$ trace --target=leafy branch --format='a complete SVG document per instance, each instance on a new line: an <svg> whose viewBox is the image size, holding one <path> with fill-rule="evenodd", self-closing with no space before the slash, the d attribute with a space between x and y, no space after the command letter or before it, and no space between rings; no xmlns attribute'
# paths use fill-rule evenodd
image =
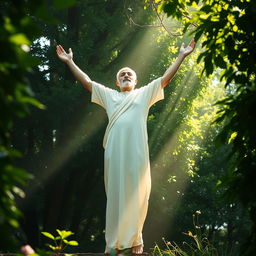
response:
<svg viewBox="0 0 256 256"><path fill-rule="evenodd" d="M47 244L47 245L56 255L60 255L61 252L68 246L78 246L78 242L74 240L67 241L69 240L65 239L74 234L73 232L69 231L56 229L58 236L55 236L48 232L41 232L43 235L53 240L54 244Z"/></svg>

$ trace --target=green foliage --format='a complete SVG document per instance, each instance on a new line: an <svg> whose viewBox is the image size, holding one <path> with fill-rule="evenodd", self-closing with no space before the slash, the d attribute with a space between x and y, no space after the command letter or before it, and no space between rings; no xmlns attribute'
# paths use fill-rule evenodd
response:
<svg viewBox="0 0 256 256"><path fill-rule="evenodd" d="M217 100L225 98L226 93L223 84L203 77L199 80L202 88L199 92L195 93L196 86L188 82L181 82L182 86L189 86L179 94L178 91L179 82L171 87L173 89L172 96L162 110L162 114L153 111L148 122L150 128L153 123L156 130L159 125L161 128L161 132L157 132L157 139L155 144L161 144L150 146L159 154L156 161L152 155L152 199L149 212L149 223L156 223L156 226L166 227L155 232L164 236L170 236L175 242L181 242L182 238L181 233L190 222L188 216L199 207L204 212L203 221L215 246L219 251L223 251L229 248L236 248L237 251L247 234L251 226L248 216L240 209L241 205L236 200L232 207L223 200L223 193L225 193L227 186L216 186L222 175L228 170L226 158L231 152L232 146L222 144L220 148L216 148L214 141L219 132L222 128L222 124L213 123L221 106L214 104ZM164 113L172 113L166 118L161 119ZM189 90L193 88L194 97L190 97ZM195 67L199 71L201 66L194 66L192 63L191 69ZM149 137L154 139L154 132ZM166 87L165 95L169 95ZM156 236L152 243L158 239ZM176 96L179 101L174 101ZM187 109L183 110L186 105Z"/></svg>
<svg viewBox="0 0 256 256"><path fill-rule="evenodd" d="M34 94L28 81L28 77L34 67L39 64L39 60L31 55L30 50L30 46L35 37L40 35L34 21L34 17L39 16L39 12L44 13L44 22L48 22L50 19L47 13L42 11L46 9L46 3L42 0L39 1L17 1L1 1L0 6L0 30L1 36L0 43L1 47L0 68L0 117L1 115L0 123L0 227L1 231L0 238L4 245L3 249L14 243L15 239L10 236L12 229L20 226L18 220L22 215L16 205L15 198L18 196L24 198L25 194L21 188L32 176L23 169L13 166L14 159L22 156L21 152L14 148L12 141L13 133L13 120L16 118L23 118L30 113L30 107L33 106L44 110L44 105L34 98Z"/></svg>
<svg viewBox="0 0 256 256"><path fill-rule="evenodd" d="M25 15L27 6L20 6L19 11L14 4L8 1L2 1L0 5L1 16L0 20L1 42L1 46L2 52L0 62L0 70L1 74L0 82L1 86L0 91L0 113L1 117L0 124L0 214L1 212L0 225L1 229L9 229L13 227L17 228L19 226L18 219L22 214L17 208L14 200L16 196L24 197L24 193L20 188L31 176L23 169L15 167L12 163L14 158L21 157L21 153L17 150L13 148L11 141L11 137L13 130L13 120L14 116L23 117L28 114L28 105L33 105L42 108L42 104L32 97L34 96L27 83L26 75L37 62L33 57L28 54L29 46L36 30L33 24L32 19Z"/></svg>
<svg viewBox="0 0 256 256"><path fill-rule="evenodd" d="M73 232L69 231L56 229L56 230L58 234L59 235L55 236L48 232L41 232L43 235L50 239L54 241L54 244L47 244L47 245L56 255L60 255L60 253L62 253L67 246L78 246L78 242L74 240L67 241L69 240L65 239L74 234Z"/></svg>
<svg viewBox="0 0 256 256"><path fill-rule="evenodd" d="M221 80L225 81L228 94L226 99L218 102L222 108L217 122L224 122L225 126L218 135L218 139L221 144L227 143L232 135L232 134L237 133L231 142L233 149L229 158L230 166L230 170L226 175L222 177L222 184L228 185L227 196L231 202L238 198L249 213L254 223L251 234L247 241L243 255L251 255L256 252L256 220L255 216L256 208L255 200L256 196L256 188L255 184L256 176L256 145L255 140L256 134L256 130L253 123L256 117L255 110L256 91L255 72L256 68L255 45L256 41L255 36L256 31L255 26L256 18L254 14L256 6L256 1L221 1L209 0L200 2L198 1L186 0L188 1L161 1L159 8L164 11L170 16L181 19L184 25L184 32L192 26L196 27L190 31L194 34L196 41L201 37L202 51L198 59L204 61L204 70L208 76L213 73L216 68L222 69L220 76Z"/></svg>
<svg viewBox="0 0 256 256"><path fill-rule="evenodd" d="M166 247L166 249L162 249L156 244L157 245L153 248L152 255L155 256L168 256L166 255L175 256L215 256L220 255L217 250L209 240L206 234L202 233L202 232L198 217L201 213L200 211L196 211L193 215L193 222L194 234L190 231L182 234L184 234L190 238L192 238L192 242L183 242L183 246L179 246L178 244L167 241L163 237L163 241ZM224 254L227 255L229 254Z"/></svg>
<svg viewBox="0 0 256 256"><path fill-rule="evenodd" d="M29 78L37 99L46 106L46 110L31 109L32 115L23 120L15 120L14 145L25 153L25 157L19 162L25 168L30 169L36 178L29 183L26 189L26 198L21 205L24 212L24 232L37 246L41 245L37 235L41 229L41 222L44 230L52 231L53 227L67 228L75 231L79 240L79 250L97 252L104 247L105 205L105 197L103 175L103 156L102 141L106 119L105 113L95 105L90 103L90 94L76 82L64 64L60 62L55 53L55 43L62 44L65 49L71 47L74 53L74 59L78 66L88 74L92 79L117 89L115 85L115 74L122 65L130 65L134 63L142 68L146 62L146 54L139 61L137 57L127 64L127 58L144 35L144 31L130 25L123 11L125 2L113 0L109 1L101 0L96 2L92 1L76 1L75 6L66 10L51 9L51 14L62 22L58 25L45 23L35 20L40 27L44 37L35 38L31 47L31 53L41 59L40 69L34 69ZM150 80L149 73L146 69L140 76L141 85ZM140 15L135 17L144 22L151 19L149 14L143 11ZM139 12L143 2L131 7L134 13ZM144 68L150 68L149 64Z"/></svg>
<svg viewBox="0 0 256 256"><path fill-rule="evenodd" d="M102 140L106 123L106 114L90 102L90 95L73 78L63 63L60 63L55 54L55 43L62 44L66 49L71 47L74 53L75 62L93 79L115 89L115 73L121 66L130 66L137 71L140 86L163 74L166 68L176 59L178 50L183 40L187 43L191 38L172 37L161 29L144 29L131 23L127 18L128 14L139 24L149 24L156 23L156 14L149 9L143 10L143 2L109 0L99 1L76 1L75 5L67 10L61 10L51 7L49 13L61 22L51 24L35 19L40 28L43 37L36 37L31 47L31 54L40 58L41 62L39 68L35 68L29 76L29 81L37 99L46 106L45 111L30 107L31 115L23 120L15 120L13 145L25 154L19 163L33 173L35 178L26 188L26 197L21 205L25 214L24 219L24 229L28 238L38 246L37 236L41 229L51 231L54 226L75 230L79 241L79 250L97 252L104 247L105 204L103 174L103 159ZM196 64L199 49L185 60L175 78L165 90L165 100L158 103L151 109L148 123L152 164L153 195L150 205L149 215L153 216L146 226L145 235L159 236L166 228L170 234L174 229L178 232L172 234L177 238L179 234L179 229L184 230L192 212L199 207L204 211L204 221L206 225L219 226L226 222L231 213L225 202L217 203L216 194L223 192L220 188L215 192L215 184L222 173L222 157L225 153L226 148L215 154L212 138L221 127L216 125L210 125L216 108L211 113L211 100L223 96L215 92L214 87L210 87L208 91L203 90L212 80L199 76L203 63ZM239 230L244 223L239 212L235 212L233 216L241 222ZM201 134L207 126L212 126L208 134ZM178 225L173 229L170 225L172 217ZM186 182L191 183L187 191L181 184ZM150 246L153 242L146 236L146 244ZM163 161L159 161L158 155L163 155ZM172 22L173 27L179 27L178 23ZM154 178L157 172L162 179ZM176 148L178 155L173 154ZM219 86L217 92L222 91Z"/></svg>

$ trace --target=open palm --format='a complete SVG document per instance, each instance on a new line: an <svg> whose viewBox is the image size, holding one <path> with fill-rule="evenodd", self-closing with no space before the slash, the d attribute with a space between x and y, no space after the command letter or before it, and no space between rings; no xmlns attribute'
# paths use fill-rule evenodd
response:
<svg viewBox="0 0 256 256"><path fill-rule="evenodd" d="M185 56L189 55L194 49L195 47L195 41L196 40L192 39L187 47L184 47L184 43L182 43L180 50L180 54L183 54Z"/></svg>
<svg viewBox="0 0 256 256"><path fill-rule="evenodd" d="M56 47L56 51L57 55L61 61L62 60L64 62L66 62L73 59L73 53L71 49L72 48L69 48L68 53L65 51L61 45L57 45Z"/></svg>

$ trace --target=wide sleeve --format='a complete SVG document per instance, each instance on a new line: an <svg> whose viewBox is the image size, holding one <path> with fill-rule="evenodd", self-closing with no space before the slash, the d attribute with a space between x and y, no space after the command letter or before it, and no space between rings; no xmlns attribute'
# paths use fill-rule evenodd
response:
<svg viewBox="0 0 256 256"><path fill-rule="evenodd" d="M94 81L92 81L92 89L91 102L95 103L101 106L106 109L109 103L111 95L113 95L114 90L105 86Z"/></svg>
<svg viewBox="0 0 256 256"><path fill-rule="evenodd" d="M160 100L164 99L164 91L162 87L161 82L162 77L159 77L151 82L147 85L143 87L143 93L146 98L146 101L148 105L148 107L150 107L154 104Z"/></svg>

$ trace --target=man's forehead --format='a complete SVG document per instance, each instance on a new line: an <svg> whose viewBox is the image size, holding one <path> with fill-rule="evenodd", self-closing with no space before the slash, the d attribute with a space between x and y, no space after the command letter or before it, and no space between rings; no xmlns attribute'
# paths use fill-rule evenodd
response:
<svg viewBox="0 0 256 256"><path fill-rule="evenodd" d="M120 74L124 72L130 72L134 74L135 74L135 71L131 70L133 69L128 68L124 68L119 71Z"/></svg>

